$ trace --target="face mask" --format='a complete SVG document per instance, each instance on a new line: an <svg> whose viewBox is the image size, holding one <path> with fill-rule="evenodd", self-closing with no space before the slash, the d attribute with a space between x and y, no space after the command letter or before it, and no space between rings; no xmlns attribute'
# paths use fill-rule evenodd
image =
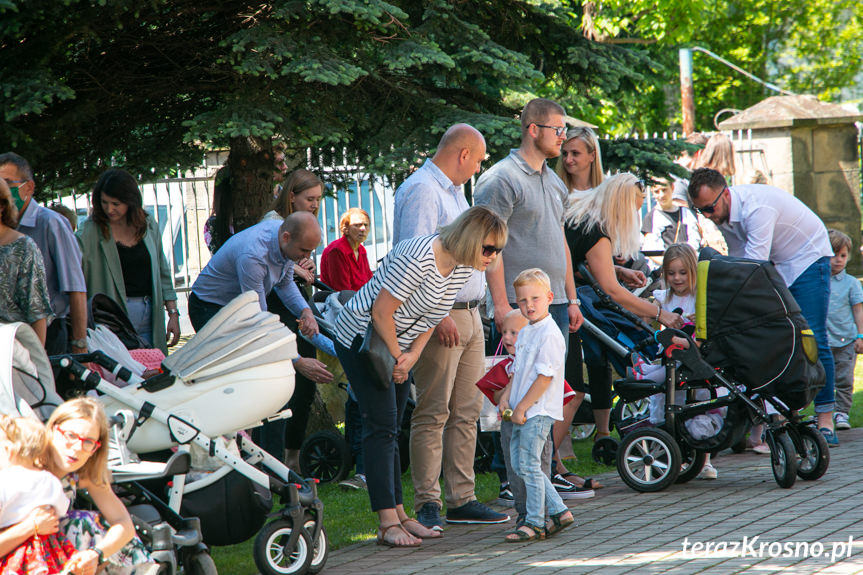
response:
<svg viewBox="0 0 863 575"><path fill-rule="evenodd" d="M11 195L17 210L21 210L25 203L25 200L20 197L19 193L19 189L18 185L13 187L10 187Z"/></svg>

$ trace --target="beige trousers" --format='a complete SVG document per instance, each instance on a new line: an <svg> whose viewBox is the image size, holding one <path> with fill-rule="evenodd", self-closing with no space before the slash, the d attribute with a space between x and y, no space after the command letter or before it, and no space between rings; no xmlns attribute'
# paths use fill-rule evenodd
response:
<svg viewBox="0 0 863 575"><path fill-rule="evenodd" d="M415 510L428 502L439 502L441 495L439 479L443 468L447 508L459 507L474 499L474 465L477 425L482 403L481 394L475 384L485 373L484 335L478 309L468 310L452 310L450 316L456 324L459 335L459 345L449 348L441 345L436 334L431 337L413 370L417 400L411 423L410 451Z"/></svg>

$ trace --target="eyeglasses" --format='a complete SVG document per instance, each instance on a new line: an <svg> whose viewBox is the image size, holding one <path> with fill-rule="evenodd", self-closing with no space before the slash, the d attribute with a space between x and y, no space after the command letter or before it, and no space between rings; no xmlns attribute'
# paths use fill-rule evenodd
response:
<svg viewBox="0 0 863 575"><path fill-rule="evenodd" d="M485 257L490 257L501 252L503 248L499 248L495 246L491 245L482 245L482 255Z"/></svg>
<svg viewBox="0 0 863 575"><path fill-rule="evenodd" d="M82 450L86 452L91 453L98 449L101 445L100 441L81 436L73 432L57 427L55 429L61 434L68 445L80 442Z"/></svg>
<svg viewBox="0 0 863 575"><path fill-rule="evenodd" d="M727 187L724 187L720 192L712 203L706 206L700 207L696 207L695 209L698 213L703 214L711 214L715 212L715 207L722 196Z"/></svg>
<svg viewBox="0 0 863 575"><path fill-rule="evenodd" d="M567 128L564 125L563 127L544 125L534 123L534 125L541 128L545 128L554 130L556 136L559 137L563 136L565 133Z"/></svg>
<svg viewBox="0 0 863 575"><path fill-rule="evenodd" d="M8 186L13 186L17 184L22 184L27 182L30 181L26 179L18 180L13 180L5 178L4 179Z"/></svg>

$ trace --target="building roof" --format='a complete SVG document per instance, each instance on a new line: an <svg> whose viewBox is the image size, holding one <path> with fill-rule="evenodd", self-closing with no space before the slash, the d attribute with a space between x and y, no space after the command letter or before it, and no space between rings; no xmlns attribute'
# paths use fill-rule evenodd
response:
<svg viewBox="0 0 863 575"><path fill-rule="evenodd" d="M797 96L776 96L770 97L739 113L719 123L717 128L724 130L811 126L822 125L849 124L863 119L863 115L849 110L840 105L822 102L811 96L795 95Z"/></svg>

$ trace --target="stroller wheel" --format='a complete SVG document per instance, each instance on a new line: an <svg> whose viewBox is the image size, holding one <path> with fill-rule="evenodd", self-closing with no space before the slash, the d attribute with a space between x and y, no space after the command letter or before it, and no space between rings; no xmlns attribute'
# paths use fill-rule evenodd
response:
<svg viewBox="0 0 863 575"><path fill-rule="evenodd" d="M256 566L262 575L301 575L307 572L313 558L313 546L306 529L301 529L295 545L291 548L287 548L293 529L293 522L279 519L264 526L256 537L253 550L253 555Z"/></svg>
<svg viewBox="0 0 863 575"><path fill-rule="evenodd" d="M797 474L802 480L817 480L825 474L829 465L829 447L824 437L815 427L808 425L801 425L796 428L799 435L798 458L799 456Z"/></svg>
<svg viewBox="0 0 863 575"><path fill-rule="evenodd" d="M675 483L685 483L695 478L701 471L705 464L707 457L707 453L703 451L695 449L685 444L680 445L682 461L680 472Z"/></svg>
<svg viewBox="0 0 863 575"><path fill-rule="evenodd" d="M571 428L571 436L573 440L581 440L589 438L594 432L596 428L595 424L573 424Z"/></svg>
<svg viewBox="0 0 863 575"><path fill-rule="evenodd" d="M792 487L796 480L797 470L797 455L793 443L786 430L780 429L775 431L768 430L767 435L767 442L770 448L771 454L771 461L774 478L779 486L783 488L788 488Z"/></svg>
<svg viewBox="0 0 863 575"><path fill-rule="evenodd" d="M592 448L591 455L593 460L597 463L611 466L615 464L619 443L615 438L606 436L596 439Z"/></svg>
<svg viewBox="0 0 863 575"><path fill-rule="evenodd" d="M634 490L641 492L659 491L674 483L681 469L681 453L676 441L664 430L657 428L642 428L632 432L623 439L617 454L617 466L618 472L623 481Z"/></svg>
<svg viewBox="0 0 863 575"><path fill-rule="evenodd" d="M181 552L181 558L185 575L217 575L217 569L214 561L208 552L194 549L186 553L184 548Z"/></svg>
<svg viewBox="0 0 863 575"><path fill-rule="evenodd" d="M346 477L351 468L352 458L349 446L341 434L334 431L319 431L307 437L302 444L299 457L302 476L316 478L322 483L338 482Z"/></svg>
<svg viewBox="0 0 863 575"><path fill-rule="evenodd" d="M314 542L312 559L307 572L313 574L319 573L324 568L328 555L328 540L325 530L322 525L318 539ZM315 520L307 515L304 527L310 538L314 530Z"/></svg>

